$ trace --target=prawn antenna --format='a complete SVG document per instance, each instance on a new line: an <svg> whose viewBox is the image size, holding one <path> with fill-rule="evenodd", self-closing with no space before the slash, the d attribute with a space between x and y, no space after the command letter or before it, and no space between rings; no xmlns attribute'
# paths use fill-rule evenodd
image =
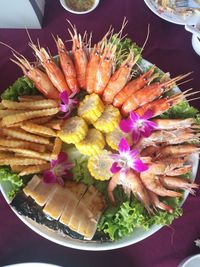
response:
<svg viewBox="0 0 200 267"><path fill-rule="evenodd" d="M27 28L25 29L26 31L27 35L30 42L31 43L33 43L33 41L29 32Z"/></svg>
<svg viewBox="0 0 200 267"><path fill-rule="evenodd" d="M19 55L20 57L21 55L19 52L9 45L1 41L0 40L0 44L1 44L8 48L12 51L13 55L15 53Z"/></svg>
<svg viewBox="0 0 200 267"><path fill-rule="evenodd" d="M145 40L143 45L141 49L141 53L142 53L148 41L150 34L150 24L148 24L147 31L146 39Z"/></svg>

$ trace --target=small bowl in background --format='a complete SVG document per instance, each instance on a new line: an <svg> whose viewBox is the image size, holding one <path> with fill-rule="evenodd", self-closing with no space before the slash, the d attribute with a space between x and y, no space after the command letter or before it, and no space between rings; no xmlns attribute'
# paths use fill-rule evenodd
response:
<svg viewBox="0 0 200 267"><path fill-rule="evenodd" d="M188 257L181 262L178 266L179 267L199 267L200 265L200 254L195 254L197 255L194 255L190 257Z"/></svg>
<svg viewBox="0 0 200 267"><path fill-rule="evenodd" d="M60 0L60 3L64 9L74 14L86 14L93 11L98 5L100 1L101 0L94 0L94 4L88 9L83 11L78 11L73 9L69 6L67 5L67 1L69 0Z"/></svg>

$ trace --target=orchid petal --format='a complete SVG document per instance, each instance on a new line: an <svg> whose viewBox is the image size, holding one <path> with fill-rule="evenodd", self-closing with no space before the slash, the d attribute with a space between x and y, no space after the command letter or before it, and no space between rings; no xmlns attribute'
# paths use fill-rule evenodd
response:
<svg viewBox="0 0 200 267"><path fill-rule="evenodd" d="M158 124L152 121L148 121L148 124L150 128L151 126L152 130L156 130L159 129L158 125L156 125Z"/></svg>
<svg viewBox="0 0 200 267"><path fill-rule="evenodd" d="M64 168L65 166L65 171L69 170L74 167L75 167L75 163L72 163L66 162Z"/></svg>
<svg viewBox="0 0 200 267"><path fill-rule="evenodd" d="M65 91L62 92L62 94L61 92L59 96L61 101L66 105L69 103L69 97L67 92Z"/></svg>
<svg viewBox="0 0 200 267"><path fill-rule="evenodd" d="M64 104L60 104L60 111L65 112L63 113L67 112L67 108L68 109L66 105Z"/></svg>
<svg viewBox="0 0 200 267"><path fill-rule="evenodd" d="M144 124L142 132L142 135L147 138L148 137L151 135L153 129L150 127L149 126L147 122L146 124Z"/></svg>
<svg viewBox="0 0 200 267"><path fill-rule="evenodd" d="M51 169L53 169L57 164L57 159L53 160L52 159L50 163L51 165Z"/></svg>
<svg viewBox="0 0 200 267"><path fill-rule="evenodd" d="M130 147L128 143L125 138L121 138L120 141L119 146L118 144L118 149L121 155L121 153L126 153L130 151Z"/></svg>
<svg viewBox="0 0 200 267"><path fill-rule="evenodd" d="M57 177L57 182L62 186L64 186L64 179L63 181L62 177Z"/></svg>
<svg viewBox="0 0 200 267"><path fill-rule="evenodd" d="M122 168L118 166L117 162L114 162L111 167L110 170L112 173L116 173L120 171L121 169Z"/></svg>
<svg viewBox="0 0 200 267"><path fill-rule="evenodd" d="M65 152L61 152L61 154L60 152L57 158L57 164L61 164L68 160L68 157L66 153Z"/></svg>
<svg viewBox="0 0 200 267"><path fill-rule="evenodd" d="M141 172L146 171L148 169L148 165L147 165L140 160L141 159L136 159L133 164L132 168L136 171L140 173Z"/></svg>
<svg viewBox="0 0 200 267"><path fill-rule="evenodd" d="M120 155L118 154L111 154L110 156L113 160L118 161L120 159Z"/></svg>
<svg viewBox="0 0 200 267"><path fill-rule="evenodd" d="M139 116L136 112L132 111L130 113L130 118L132 122L135 122L141 118Z"/></svg>
<svg viewBox="0 0 200 267"><path fill-rule="evenodd" d="M138 142L141 135L140 130L138 129L134 129L132 132L132 139L135 144Z"/></svg>
<svg viewBox="0 0 200 267"><path fill-rule="evenodd" d="M46 170L48 171L44 171L43 174L43 181L46 183L55 183L57 180L56 176L54 174L51 170Z"/></svg>
<svg viewBox="0 0 200 267"><path fill-rule="evenodd" d="M140 155L139 154L138 150L134 149L130 151L129 154L132 160L135 160L136 156Z"/></svg>
<svg viewBox="0 0 200 267"><path fill-rule="evenodd" d="M128 120L122 119L120 122L119 126L122 131L126 133L129 133L132 129L132 122L131 121L127 119Z"/></svg>
<svg viewBox="0 0 200 267"><path fill-rule="evenodd" d="M153 115L153 111L149 109L143 114L145 115L141 116L141 119L143 119L147 120L151 118L152 118Z"/></svg>

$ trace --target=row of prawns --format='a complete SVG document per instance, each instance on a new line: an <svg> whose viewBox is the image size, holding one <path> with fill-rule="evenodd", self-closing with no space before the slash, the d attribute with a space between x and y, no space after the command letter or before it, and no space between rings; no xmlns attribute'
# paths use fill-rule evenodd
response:
<svg viewBox="0 0 200 267"><path fill-rule="evenodd" d="M28 60L23 56L19 54L13 53L15 58L11 60L21 67L23 73L33 81L37 89L48 98L59 98L59 93L65 91L72 96L80 91L80 88L86 90L89 94L94 93L100 95L105 104L111 104L120 109L123 116L127 116L132 111L136 111L139 115L143 115L147 109L151 109L156 117L166 111L172 106L178 103L187 96L194 94L189 92L189 90L184 93L180 93L170 97L163 97L164 93L171 89L177 81L187 77L190 73L176 77L172 79L162 79L158 82L153 81L159 76L155 71L155 65L135 79L131 79L134 67L140 57L139 53L136 57L131 49L125 59L118 68L116 68L117 56L117 45L121 38L122 31L126 24L126 20L122 26L121 30L117 34L113 35L113 29L109 30L100 41L91 48L91 39L85 33L83 37L77 32L77 28L69 22L71 26L69 33L72 39L72 49L71 53L68 52L64 43L59 37L54 38L58 52L59 64L56 64L54 58L43 47L37 46L31 42L30 45L39 61L35 64L30 64Z"/></svg>
<svg viewBox="0 0 200 267"><path fill-rule="evenodd" d="M153 209L160 209L172 213L174 209L161 200L160 197L182 197L182 192L179 190L187 190L194 195L194 189L198 189L199 185L193 182L189 179L182 178L181 176L192 172L192 160L191 155L200 152L199 143L199 131L200 127L192 117L187 119L154 119L159 129L155 131L147 138L142 137L135 147L140 151L141 159L148 164L148 168L145 172L138 173L131 169L128 172L125 176L123 172L116 173L111 179L108 186L108 195L111 201L115 202L113 191L117 185L121 184L127 194L128 193L132 192L135 197L144 204L145 208L152 214Z"/></svg>

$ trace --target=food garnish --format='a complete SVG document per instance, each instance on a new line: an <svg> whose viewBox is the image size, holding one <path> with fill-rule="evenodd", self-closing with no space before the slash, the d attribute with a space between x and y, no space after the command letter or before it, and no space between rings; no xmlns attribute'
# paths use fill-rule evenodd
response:
<svg viewBox="0 0 200 267"><path fill-rule="evenodd" d="M43 181L46 183L56 183L56 182L63 186L64 186L64 180L68 175L69 177L69 170L74 167L74 164L68 161L68 157L66 153L62 152L58 154L57 159L51 160L50 165L51 163L51 165L50 169L43 172Z"/></svg>
<svg viewBox="0 0 200 267"><path fill-rule="evenodd" d="M119 154L112 154L111 156L114 161L113 165L112 163L111 172L114 173L115 173L119 172L127 174L125 173L130 169L132 169L136 171L137 172L142 172L148 169L148 166L144 163L142 161L139 156L139 152L136 150L131 150L129 145L127 141L123 138L121 138L118 148Z"/></svg>
<svg viewBox="0 0 200 267"><path fill-rule="evenodd" d="M73 98L75 94L74 93L69 96L68 97L68 93L65 91L61 93L60 94L60 101L61 99L60 107L60 111L65 114L63 115L65 116L61 115L63 116L59 116L63 119L67 118L76 107L78 103L78 100L74 99Z"/></svg>
<svg viewBox="0 0 200 267"><path fill-rule="evenodd" d="M141 136L148 137L150 136L153 130L158 129L156 123L150 120L148 120L152 117L152 113L151 110L147 110L144 114L143 116L139 116L138 114L133 111L130 114L129 118L127 119L122 119L120 122L120 128L123 132L127 133L131 133L132 139L135 144L138 143L139 140Z"/></svg>

